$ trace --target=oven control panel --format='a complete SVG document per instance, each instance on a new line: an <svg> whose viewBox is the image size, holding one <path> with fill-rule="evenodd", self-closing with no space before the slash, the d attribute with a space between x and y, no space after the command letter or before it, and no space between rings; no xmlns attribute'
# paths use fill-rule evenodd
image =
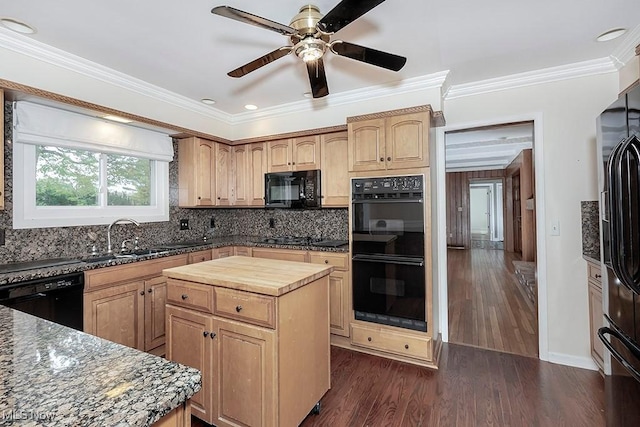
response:
<svg viewBox="0 0 640 427"><path fill-rule="evenodd" d="M397 193L423 193L424 179L423 175L412 175L410 176L397 176L389 177L367 178L360 178L352 180L352 190L353 194L374 194Z"/></svg>

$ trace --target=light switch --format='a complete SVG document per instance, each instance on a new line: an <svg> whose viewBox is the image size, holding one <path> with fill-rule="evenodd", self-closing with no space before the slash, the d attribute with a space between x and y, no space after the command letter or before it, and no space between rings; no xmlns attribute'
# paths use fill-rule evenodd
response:
<svg viewBox="0 0 640 427"><path fill-rule="evenodd" d="M559 222L560 221L556 220L551 223L551 233L549 233L553 236L559 236L560 234Z"/></svg>

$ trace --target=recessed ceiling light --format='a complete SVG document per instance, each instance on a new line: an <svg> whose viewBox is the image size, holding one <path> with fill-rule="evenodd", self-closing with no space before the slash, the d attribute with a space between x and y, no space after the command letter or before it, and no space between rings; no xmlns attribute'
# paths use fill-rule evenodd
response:
<svg viewBox="0 0 640 427"><path fill-rule="evenodd" d="M208 98L205 98L201 99L201 102L208 105L213 105L217 102L215 100Z"/></svg>
<svg viewBox="0 0 640 427"><path fill-rule="evenodd" d="M106 115L101 117L104 118L104 119L116 122L123 123L131 123L134 121L129 119L118 116L112 115Z"/></svg>
<svg viewBox="0 0 640 427"><path fill-rule="evenodd" d="M603 42L612 40L617 38L621 36L626 33L627 30L624 28L616 28L607 31L599 35L596 39L599 42Z"/></svg>
<svg viewBox="0 0 640 427"><path fill-rule="evenodd" d="M256 105L250 104L248 104L244 106L245 109L250 110L256 110L258 107Z"/></svg>
<svg viewBox="0 0 640 427"><path fill-rule="evenodd" d="M20 21L10 18L1 18L0 22L3 26L15 32L26 34L32 34L36 33L36 29L29 25Z"/></svg>

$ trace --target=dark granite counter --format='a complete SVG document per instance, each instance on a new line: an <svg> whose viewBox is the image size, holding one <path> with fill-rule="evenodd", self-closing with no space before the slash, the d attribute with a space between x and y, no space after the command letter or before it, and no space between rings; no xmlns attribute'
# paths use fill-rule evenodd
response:
<svg viewBox="0 0 640 427"><path fill-rule="evenodd" d="M593 262L600 263L600 244L599 227L600 225L598 201L581 201L581 218L582 240L582 249L583 257Z"/></svg>
<svg viewBox="0 0 640 427"><path fill-rule="evenodd" d="M149 426L190 398L202 387L200 371L176 363L4 307L0 305L0 426L20 425L25 426Z"/></svg>
<svg viewBox="0 0 640 427"><path fill-rule="evenodd" d="M349 249L348 245L335 248L331 247L322 247L310 245L285 245L266 243L261 242L264 236L224 236L210 239L206 242L186 247L164 250L158 253L130 258L119 258L93 262L79 262L60 266L27 270L11 273L0 274L0 285L20 282L33 279L49 277L99 268L153 259L228 246L264 247L269 248L344 253L348 253ZM86 255L78 259L91 260Z"/></svg>

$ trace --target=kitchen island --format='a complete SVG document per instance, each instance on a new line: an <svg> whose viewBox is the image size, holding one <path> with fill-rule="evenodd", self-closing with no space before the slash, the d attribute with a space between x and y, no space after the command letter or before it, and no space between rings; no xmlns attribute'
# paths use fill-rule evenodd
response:
<svg viewBox="0 0 640 427"><path fill-rule="evenodd" d="M55 426L149 426L159 421L161 425L181 426L190 421L188 399L201 388L201 375L197 370L60 325L2 306L0 306L0 425Z"/></svg>
<svg viewBox="0 0 640 427"><path fill-rule="evenodd" d="M311 410L319 410L319 402L330 386L329 301L329 277L333 266L237 256L233 256L164 270L163 274L167 277L167 358L201 370L203 377L202 390L191 398L192 413L208 423L220 426L242 425L255 426L298 426Z"/></svg>

